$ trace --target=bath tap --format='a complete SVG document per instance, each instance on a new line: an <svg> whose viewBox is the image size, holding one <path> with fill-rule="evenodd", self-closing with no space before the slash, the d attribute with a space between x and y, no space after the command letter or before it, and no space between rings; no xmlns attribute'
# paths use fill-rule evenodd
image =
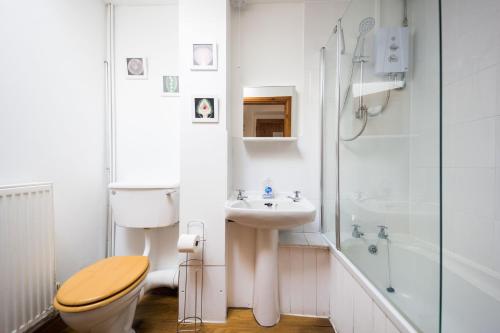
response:
<svg viewBox="0 0 500 333"><path fill-rule="evenodd" d="M293 202L299 202L301 199L300 195L300 191L294 191L294 194L296 195L292 196L289 196L287 197L293 200Z"/></svg>
<svg viewBox="0 0 500 333"><path fill-rule="evenodd" d="M364 233L359 230L360 226L361 225L355 224L351 225L353 226L352 237L355 238L360 238L365 235L364 234Z"/></svg>
<svg viewBox="0 0 500 333"><path fill-rule="evenodd" d="M379 225L378 228L380 228L380 230L378 234L378 238L383 239L388 239L389 236L387 232L386 231L388 227L383 225Z"/></svg>
<svg viewBox="0 0 500 333"><path fill-rule="evenodd" d="M244 196L245 191L241 189L236 190L238 191L237 200L243 200L249 197L245 195Z"/></svg>

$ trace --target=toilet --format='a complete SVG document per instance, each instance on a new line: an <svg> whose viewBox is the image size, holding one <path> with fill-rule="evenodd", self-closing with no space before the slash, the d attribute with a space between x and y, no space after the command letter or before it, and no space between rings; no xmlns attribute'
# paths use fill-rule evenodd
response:
<svg viewBox="0 0 500 333"><path fill-rule="evenodd" d="M178 185L143 185L114 183L109 185L110 193L110 200L115 223L123 227L144 229L145 241L143 256L113 256L99 261L86 267L64 282L57 292L53 304L66 324L78 332L107 333L133 333L132 325L137 304L141 296L150 289L163 286L176 287L176 269L164 269L151 272L150 267L149 254L151 246L151 231L158 227L166 227L178 222Z"/></svg>
<svg viewBox="0 0 500 333"><path fill-rule="evenodd" d="M116 256L101 260L81 270L65 282L58 291L53 302L54 306L60 313L61 317L66 324L79 332L106 332L110 333L119 332L130 333L135 332L131 327L139 297L149 270L149 259L144 256Z"/></svg>

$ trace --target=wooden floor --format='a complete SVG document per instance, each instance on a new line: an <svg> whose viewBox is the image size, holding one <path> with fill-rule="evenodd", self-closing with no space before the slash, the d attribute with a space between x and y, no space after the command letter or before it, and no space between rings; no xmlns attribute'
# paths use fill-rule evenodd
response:
<svg viewBox="0 0 500 333"><path fill-rule="evenodd" d="M225 324L205 324L202 331L208 333L248 333L252 332L287 333L335 333L328 319L313 318L283 315L282 314L280 322L276 326L269 328L265 328L258 325L255 320L251 310L247 309L229 309L227 323ZM176 332L177 304L177 298L175 294L167 289L159 289L148 295L142 300L137 309L134 322L133 327L137 333L145 333ZM50 322L35 332L39 333L71 333L75 332L67 327L58 316L57 319Z"/></svg>

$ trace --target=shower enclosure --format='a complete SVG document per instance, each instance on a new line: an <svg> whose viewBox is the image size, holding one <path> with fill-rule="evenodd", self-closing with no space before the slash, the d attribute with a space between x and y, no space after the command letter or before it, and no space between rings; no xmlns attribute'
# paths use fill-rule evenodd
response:
<svg viewBox="0 0 500 333"><path fill-rule="evenodd" d="M343 256L365 276L371 284L418 332L493 333L500 332L500 208L500 165L498 151L500 115L498 99L487 98L497 94L500 80L500 24L496 18L500 9L500 2L485 3L465 0L458 5L455 0L351 0L328 41L321 51L323 141L322 146L322 224L324 234ZM459 20L465 16L470 23L468 28Z"/></svg>
<svg viewBox="0 0 500 333"><path fill-rule="evenodd" d="M331 241L401 313L418 330L424 332L439 332L440 326L440 145L440 51L439 0L351 0L342 18L337 22L335 34L322 49L323 79L323 231Z"/></svg>

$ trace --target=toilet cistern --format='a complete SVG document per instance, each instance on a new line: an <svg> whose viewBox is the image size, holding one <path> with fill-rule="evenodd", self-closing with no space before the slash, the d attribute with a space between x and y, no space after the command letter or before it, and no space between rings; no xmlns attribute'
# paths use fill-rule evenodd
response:
<svg viewBox="0 0 500 333"><path fill-rule="evenodd" d="M152 236L156 228L172 226L179 221L179 183L166 184L156 183L152 184L136 183L126 183L118 182L109 184L110 196L110 200L114 222L121 227L139 229L143 229L144 233L144 243L143 256L149 257L152 245ZM177 282L175 276L178 269L168 268L167 269L151 270L145 280L144 288L142 294L152 289L159 287L176 287Z"/></svg>

